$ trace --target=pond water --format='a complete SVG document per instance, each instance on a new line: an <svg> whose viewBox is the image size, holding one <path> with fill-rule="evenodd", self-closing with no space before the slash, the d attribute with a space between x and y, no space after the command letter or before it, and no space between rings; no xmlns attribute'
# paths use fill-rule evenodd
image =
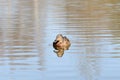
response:
<svg viewBox="0 0 120 80"><path fill-rule="evenodd" d="M0 0L0 80L120 80L120 13L120 1L118 0L61 0ZM54 48L53 48L52 44L57 34L59 33L64 35L68 37L71 41L71 45L70 49L65 51L63 57L59 57L53 52Z"/></svg>

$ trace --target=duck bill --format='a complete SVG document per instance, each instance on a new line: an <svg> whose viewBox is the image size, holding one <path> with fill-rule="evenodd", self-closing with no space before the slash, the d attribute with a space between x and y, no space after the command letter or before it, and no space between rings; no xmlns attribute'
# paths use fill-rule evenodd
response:
<svg viewBox="0 0 120 80"><path fill-rule="evenodd" d="M59 41L55 40L53 43L57 44Z"/></svg>

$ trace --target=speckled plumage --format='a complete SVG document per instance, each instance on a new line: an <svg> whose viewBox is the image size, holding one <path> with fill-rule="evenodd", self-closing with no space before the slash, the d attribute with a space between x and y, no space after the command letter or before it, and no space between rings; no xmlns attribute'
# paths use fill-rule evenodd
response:
<svg viewBox="0 0 120 80"><path fill-rule="evenodd" d="M58 54L56 55L63 55L64 54L64 50L68 50L71 44L69 39L65 36L61 35L63 34L58 34L56 37L56 38L53 43L53 47L55 48L55 51L56 49Z"/></svg>

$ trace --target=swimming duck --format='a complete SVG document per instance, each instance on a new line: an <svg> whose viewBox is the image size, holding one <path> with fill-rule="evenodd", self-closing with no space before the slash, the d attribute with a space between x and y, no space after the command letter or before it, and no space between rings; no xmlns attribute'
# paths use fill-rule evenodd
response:
<svg viewBox="0 0 120 80"><path fill-rule="evenodd" d="M64 50L68 50L71 44L68 38L67 37L62 35L63 34L58 34L56 37L56 38L53 43L53 47L57 50L54 52L56 52L59 57L60 57L64 54Z"/></svg>

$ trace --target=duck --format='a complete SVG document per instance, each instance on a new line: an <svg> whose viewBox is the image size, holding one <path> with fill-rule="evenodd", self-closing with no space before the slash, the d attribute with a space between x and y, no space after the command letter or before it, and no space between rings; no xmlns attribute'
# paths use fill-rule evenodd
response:
<svg viewBox="0 0 120 80"><path fill-rule="evenodd" d="M62 35L63 34L58 34L53 42L53 46L55 50L54 53L55 51L60 58L64 53L64 50L69 50L69 48L71 45L70 41L67 37Z"/></svg>

